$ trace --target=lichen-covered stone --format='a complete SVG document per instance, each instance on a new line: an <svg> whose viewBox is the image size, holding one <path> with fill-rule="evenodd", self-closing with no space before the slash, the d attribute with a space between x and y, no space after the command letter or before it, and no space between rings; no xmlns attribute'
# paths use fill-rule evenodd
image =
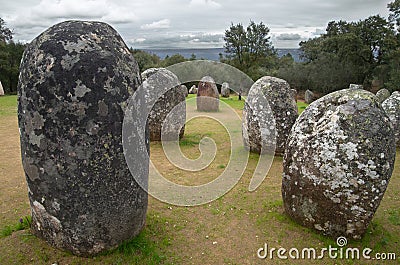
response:
<svg viewBox="0 0 400 265"><path fill-rule="evenodd" d="M188 87L187 89L186 85L181 85L181 89L185 96L185 98L188 97L188 93L189 95L188 91Z"/></svg>
<svg viewBox="0 0 400 265"><path fill-rule="evenodd" d="M229 83L225 82L221 85L221 96L224 97L229 98L230 94L230 90Z"/></svg>
<svg viewBox="0 0 400 265"><path fill-rule="evenodd" d="M219 94L217 88L217 87L213 78L209 76L204 76L199 83L197 93L196 104L197 102L197 110L200 111L218 111L219 109Z"/></svg>
<svg viewBox="0 0 400 265"><path fill-rule="evenodd" d="M393 171L395 155L394 134L389 119L374 95L364 90L356 89L345 89L325 96L309 105L297 120L290 134L284 159L284 168L282 186L282 194L286 213L296 221L304 226L314 229L323 234L334 237L343 236L356 239L360 238L365 232L383 196Z"/></svg>
<svg viewBox="0 0 400 265"><path fill-rule="evenodd" d="M389 118L393 126L395 135L395 138L397 146L400 146L400 92L398 91L394 91L391 96L384 101L383 100L382 106Z"/></svg>
<svg viewBox="0 0 400 265"><path fill-rule="evenodd" d="M147 193L137 183L131 174L125 161L122 142L122 126L125 107L128 99L140 85L140 78L137 64L126 45L116 31L108 25L100 22L68 21L53 26L34 39L27 47L24 53L20 69L20 77L18 85L18 114L20 133L22 159L29 190L29 197L32 214L32 229L35 234L54 246L82 256L90 256L111 248L137 235L144 226L147 207ZM148 179L148 165L142 161L142 166L136 173L138 178Z"/></svg>
<svg viewBox="0 0 400 265"><path fill-rule="evenodd" d="M309 104L313 102L315 100L315 96L313 92L309 90L306 90L304 100L305 98L305 103Z"/></svg>
<svg viewBox="0 0 400 265"><path fill-rule="evenodd" d="M275 154L282 155L285 150L286 141L292 127L298 116L298 111L295 99L289 85L285 80L269 76L265 76L256 81L250 89L250 90L259 90L266 98L274 115L276 127L276 147ZM246 107L245 108L243 114L243 130L248 131L248 139L250 150L251 152L260 153L260 145L259 128L254 125L253 119L257 119L254 113L250 113Z"/></svg>
<svg viewBox="0 0 400 265"><path fill-rule="evenodd" d="M170 71L164 68L150 68L142 73L143 87L146 94L146 98L154 98L158 97L157 92L161 90L160 88L165 88L167 91L159 97L148 115L148 120L150 139L152 141L161 141L162 137L162 126L165 126L163 140L177 140L175 136L179 135L179 138L183 138L186 116L185 92L182 88L178 79L177 76ZM174 118L167 123L164 123L168 114L174 109Z"/></svg>
<svg viewBox="0 0 400 265"><path fill-rule="evenodd" d="M198 89L197 88L194 84L189 90L189 94L197 94Z"/></svg>
<svg viewBox="0 0 400 265"><path fill-rule="evenodd" d="M376 93L376 97L377 97L379 102L381 103L385 101L386 99L390 97L391 94L390 93L387 89L381 89Z"/></svg>
<svg viewBox="0 0 400 265"><path fill-rule="evenodd" d="M0 82L0 96L4 96L4 91L1 81Z"/></svg>

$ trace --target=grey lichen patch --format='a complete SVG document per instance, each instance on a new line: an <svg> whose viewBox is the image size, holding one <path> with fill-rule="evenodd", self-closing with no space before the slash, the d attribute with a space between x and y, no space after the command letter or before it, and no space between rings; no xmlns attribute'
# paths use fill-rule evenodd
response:
<svg viewBox="0 0 400 265"><path fill-rule="evenodd" d="M62 56L61 64L62 68L68 71L72 69L77 62L79 62L80 58L79 59L79 54L75 56L71 56L70 54L65 54L67 55Z"/></svg>
<svg viewBox="0 0 400 265"><path fill-rule="evenodd" d="M90 92L91 90L90 88L86 87L87 86L83 84L81 80L77 80L76 83L76 87L74 88L75 96L72 98L76 100L77 98L84 97L86 93Z"/></svg>
<svg viewBox="0 0 400 265"><path fill-rule="evenodd" d="M282 186L282 193L286 212L296 221L306 226L317 230L324 234L334 237L343 235L354 238L360 238L365 232L384 194L392 173L395 155L394 134L388 118L382 108L375 95L360 89L348 89L332 93L312 103L297 120L288 139L287 148L284 159L284 170ZM308 205L310 198L317 207L311 217Z"/></svg>
<svg viewBox="0 0 400 265"><path fill-rule="evenodd" d="M129 170L123 153L122 136L122 124L125 112L123 108L131 95L137 90L141 82L137 64L122 39L115 30L106 24L97 22L68 21L53 26L44 32L27 45L21 64L18 88L18 116L20 132L22 160L26 176L33 219L33 232L55 247L70 251L77 255L90 256L114 247L138 234L144 225L147 206L147 194L134 179ZM137 179L148 179L148 165L143 161L135 174ZM146 146L137 150L132 156L147 154Z"/></svg>

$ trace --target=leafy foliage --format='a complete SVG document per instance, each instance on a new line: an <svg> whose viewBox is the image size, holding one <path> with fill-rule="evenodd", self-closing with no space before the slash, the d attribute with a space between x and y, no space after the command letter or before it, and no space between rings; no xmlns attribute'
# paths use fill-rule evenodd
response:
<svg viewBox="0 0 400 265"><path fill-rule="evenodd" d="M22 43L14 43L12 40L13 34L11 30L5 26L5 21L0 17L0 80L6 93L16 93L19 73L19 67L20 63L25 47Z"/></svg>
<svg viewBox="0 0 400 265"><path fill-rule="evenodd" d="M224 37L225 43L224 48L227 55L224 59L221 55L221 61L234 66L248 74L251 78L256 79L262 76L276 65L278 60L276 53L272 45L269 34L270 32L269 28L261 22L258 24L251 20L246 29L240 23L236 25L232 23L229 29L225 31L225 35Z"/></svg>
<svg viewBox="0 0 400 265"><path fill-rule="evenodd" d="M11 40L12 38L12 32L9 28L4 25L6 24L5 22L1 17L0 19L0 43L2 42L6 42Z"/></svg>
<svg viewBox="0 0 400 265"><path fill-rule="evenodd" d="M327 93L348 87L350 83L362 84L367 88L371 87L373 82L383 83L391 90L396 90L400 85L399 70L400 62L399 58L400 52L400 38L392 22L378 15L374 15L358 22L334 21L329 22L325 33L319 37L299 43L303 54L304 63L280 66L277 75L285 79L295 88L303 90L310 89L318 92ZM393 21L399 18L400 0L396 0L388 6L393 13L390 16Z"/></svg>

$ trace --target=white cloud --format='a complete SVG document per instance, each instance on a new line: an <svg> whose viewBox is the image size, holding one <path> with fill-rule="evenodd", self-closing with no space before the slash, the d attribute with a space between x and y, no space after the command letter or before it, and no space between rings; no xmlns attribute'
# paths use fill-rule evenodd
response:
<svg viewBox="0 0 400 265"><path fill-rule="evenodd" d="M170 28L170 20L168 19L161 19L163 20L156 21L149 24L145 24L140 27L142 29L166 29Z"/></svg>
<svg viewBox="0 0 400 265"><path fill-rule="evenodd" d="M61 21L74 19L103 21L111 24L128 43L145 46L182 46L187 45L191 48L196 45L200 47L217 46L222 47L224 31L229 28L231 22L235 24L240 23L246 26L251 19L257 23L262 22L270 28L272 40L275 47L298 47L299 40L296 35L291 35L286 38L284 34L299 34L302 41L319 35L331 20L344 20L349 21L363 19L375 14L380 14L386 17L388 13L386 5L393 0L338 0L332 1L310 0L284 0L276 1L254 0L250 2L239 0L137 0L133 1L119 0L2 0L0 11L0 16L15 33L14 37L15 41L24 40L31 40L47 28ZM221 36L206 37L204 32L211 32ZM132 40L145 39L141 43Z"/></svg>
<svg viewBox="0 0 400 265"><path fill-rule="evenodd" d="M191 0L190 5L192 7L197 7L195 8L203 7L220 8L221 6L222 5L217 2L212 0Z"/></svg>

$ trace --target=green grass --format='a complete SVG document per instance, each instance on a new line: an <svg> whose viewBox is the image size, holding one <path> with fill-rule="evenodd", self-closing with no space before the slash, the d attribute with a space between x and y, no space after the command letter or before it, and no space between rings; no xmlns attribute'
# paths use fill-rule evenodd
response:
<svg viewBox="0 0 400 265"><path fill-rule="evenodd" d="M17 111L17 96L15 95L7 95L3 96L0 96L0 116L12 115L16 115Z"/></svg>
<svg viewBox="0 0 400 265"><path fill-rule="evenodd" d="M394 225L400 226L400 209L395 209L397 210L390 210L389 213L389 218L388 218L391 224L392 223Z"/></svg>
<svg viewBox="0 0 400 265"><path fill-rule="evenodd" d="M30 228L31 222L32 222L32 218L30 216L26 216L26 217L20 219L17 224L9 225L5 226L1 231L0 238L6 237L11 235L14 232L27 229Z"/></svg>
<svg viewBox="0 0 400 265"><path fill-rule="evenodd" d="M299 114L301 114L309 104L308 104L304 102L299 101L297 102L298 110Z"/></svg>

